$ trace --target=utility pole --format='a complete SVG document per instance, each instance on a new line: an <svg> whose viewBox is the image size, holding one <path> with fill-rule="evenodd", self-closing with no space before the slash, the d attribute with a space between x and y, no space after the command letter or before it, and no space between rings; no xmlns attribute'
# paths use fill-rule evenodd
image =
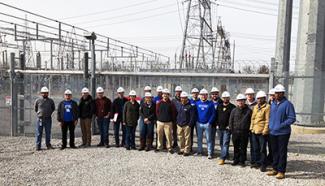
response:
<svg viewBox="0 0 325 186"><path fill-rule="evenodd" d="M234 73L234 68L235 54L235 41L234 39L233 46L233 53L232 62L231 69Z"/></svg>
<svg viewBox="0 0 325 186"><path fill-rule="evenodd" d="M16 83L15 63L15 53L10 53L10 77L11 83L10 81L11 89L11 136L15 136L17 135L18 117L18 97Z"/></svg>

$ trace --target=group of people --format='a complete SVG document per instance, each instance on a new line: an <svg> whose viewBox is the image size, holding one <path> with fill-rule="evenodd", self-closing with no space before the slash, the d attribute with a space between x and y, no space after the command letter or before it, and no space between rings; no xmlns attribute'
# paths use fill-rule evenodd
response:
<svg viewBox="0 0 325 186"><path fill-rule="evenodd" d="M237 94L236 99L236 105L230 102L231 94L226 90L219 97L219 90L214 86L209 93L206 89L193 88L190 95L179 86L175 87L175 97L171 98L170 91L160 86L156 87L157 96L152 95L150 86L144 87L144 96L138 103L136 91L132 90L128 93L128 98L124 96L125 90L121 87L117 89L117 97L112 101L104 95L104 90L101 86L96 89L96 98L92 98L87 88L82 88L79 104L72 99L72 93L69 89L64 92L64 100L57 106L57 118L62 130L62 149L67 148L67 133L69 129L70 137L69 143L71 148L76 148L74 140L74 131L79 119L82 135L82 143L80 147L89 147L91 143L92 118L95 117L100 133L100 141L97 146L109 147L108 129L111 122L114 129L115 147L124 147L128 150L136 149L135 139L136 129L139 124L140 132L140 144L138 150L161 152L166 149L168 153L176 152L180 155L186 156L190 155L203 156L203 139L204 133L206 138L208 160L214 157L216 134L219 136L220 152L219 165L224 165L229 156L229 146L231 138L234 150L232 166L240 165L244 168L247 157L247 146L250 141L250 162L251 168L259 168L262 172L266 172L266 167L270 165L273 169L266 174L281 179L285 178L287 158L287 148L291 132L291 126L295 121L295 111L293 105L285 96L285 89L280 83L268 92L269 96L263 91L256 92L251 88L246 89L245 94ZM52 120L51 116L55 109L54 101L48 97L48 89L44 86L41 90L41 97L35 101L35 110L37 114L36 137L36 149L40 151L43 126L46 133L46 145L49 150L53 148L50 142ZM197 137L197 149L194 153L193 146L194 130ZM120 144L120 130L122 128L122 139ZM154 139L156 139L156 147L153 148Z"/></svg>

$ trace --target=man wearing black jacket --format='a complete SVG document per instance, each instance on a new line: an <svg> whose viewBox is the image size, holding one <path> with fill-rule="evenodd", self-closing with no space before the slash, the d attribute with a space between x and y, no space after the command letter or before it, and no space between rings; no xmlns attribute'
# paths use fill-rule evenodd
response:
<svg viewBox="0 0 325 186"><path fill-rule="evenodd" d="M223 165L224 164L226 159L229 155L229 146L231 134L229 130L229 120L231 112L236 107L234 104L230 103L230 96L229 92L226 91L222 93L223 104L222 102L217 108L216 111L216 127L218 130L219 141L221 152L220 156L219 165Z"/></svg>
<svg viewBox="0 0 325 186"><path fill-rule="evenodd" d="M79 112L80 124L82 135L82 145L79 147L90 147L91 145L91 126L93 114L95 113L95 105L91 95L89 95L89 89L85 87L81 90L82 96L79 103Z"/></svg>
<svg viewBox="0 0 325 186"><path fill-rule="evenodd" d="M180 96L181 102L176 106L177 112L177 121L176 119L177 127L177 133L180 146L180 148L178 154L181 155L187 156L190 154L191 148L191 127L195 126L196 120L196 107L191 105L188 98L188 94L186 92L182 92Z"/></svg>
<svg viewBox="0 0 325 186"><path fill-rule="evenodd" d="M66 90L64 94L64 100L59 103L57 113L57 119L61 127L62 131L62 145L61 150L65 149L67 145L67 131L69 128L70 138L70 148L76 148L74 141L75 136L74 134L75 126L77 125L78 121L79 112L77 103L76 102L72 100L72 93L70 90Z"/></svg>
<svg viewBox="0 0 325 186"><path fill-rule="evenodd" d="M233 109L230 115L229 123L229 127L231 132L233 136L232 139L234 147L234 159L232 165L236 165L240 164L243 168L245 166L245 162L247 158L247 148L251 118L252 112L250 108L245 104L246 98L243 94L239 94L236 99L237 104L237 108Z"/></svg>
<svg viewBox="0 0 325 186"><path fill-rule="evenodd" d="M113 118L114 126L114 133L115 143L116 147L124 147L126 143L125 144L126 134L126 128L123 124L122 126L123 110L124 106L128 99L124 97L124 88L120 87L117 90L118 97L113 100L112 107L111 118ZM119 132L121 127L122 129L122 141L120 145Z"/></svg>
<svg viewBox="0 0 325 186"><path fill-rule="evenodd" d="M155 113L156 107L155 103L153 103L152 99L152 95L150 92L146 92L145 94L145 98L140 108L140 116L142 117L144 122L143 127L140 133L140 147L139 149L140 151L146 149L144 150L148 151L152 149L152 145L154 132L154 124L156 119L156 115Z"/></svg>

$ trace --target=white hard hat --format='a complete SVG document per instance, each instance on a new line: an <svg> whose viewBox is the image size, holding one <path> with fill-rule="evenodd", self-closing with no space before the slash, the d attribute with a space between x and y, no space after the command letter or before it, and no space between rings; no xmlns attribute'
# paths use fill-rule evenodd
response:
<svg viewBox="0 0 325 186"><path fill-rule="evenodd" d="M136 96L136 91L132 90L129 92L129 96Z"/></svg>
<svg viewBox="0 0 325 186"><path fill-rule="evenodd" d="M149 86L145 86L144 91L151 91L151 87Z"/></svg>
<svg viewBox="0 0 325 186"><path fill-rule="evenodd" d="M89 89L85 87L84 87L81 92L82 93L89 93Z"/></svg>
<svg viewBox="0 0 325 186"><path fill-rule="evenodd" d="M279 84L275 86L274 89L275 94L276 93L281 92L285 92L285 89L283 85Z"/></svg>
<svg viewBox="0 0 325 186"><path fill-rule="evenodd" d="M223 98L230 97L230 93L227 91L225 91L223 92L221 97Z"/></svg>
<svg viewBox="0 0 325 186"><path fill-rule="evenodd" d="M236 98L236 100L246 100L246 99L245 95L241 94L238 94Z"/></svg>
<svg viewBox="0 0 325 186"><path fill-rule="evenodd" d="M158 86L156 90L158 92L162 92L163 91L163 87L162 86Z"/></svg>
<svg viewBox="0 0 325 186"><path fill-rule="evenodd" d="M267 96L265 92L263 91L259 91L258 93L257 91L256 98L260 98L265 97Z"/></svg>
<svg viewBox="0 0 325 186"><path fill-rule="evenodd" d="M182 91L182 90L181 86L176 86L175 89L176 93L178 91Z"/></svg>
<svg viewBox="0 0 325 186"><path fill-rule="evenodd" d="M64 94L67 95L72 95L72 94L71 90L67 89L68 90L65 90Z"/></svg>
<svg viewBox="0 0 325 186"><path fill-rule="evenodd" d="M145 97L152 97L152 94L150 92L146 92L145 95Z"/></svg>
<svg viewBox="0 0 325 186"><path fill-rule="evenodd" d="M247 88L245 92L245 94L255 94L255 91L251 88Z"/></svg>
<svg viewBox="0 0 325 186"><path fill-rule="evenodd" d="M101 87L98 87L96 90L97 93L103 93L104 91L105 90Z"/></svg>
<svg viewBox="0 0 325 186"><path fill-rule="evenodd" d="M166 94L170 94L170 93L169 89L163 89L162 93Z"/></svg>
<svg viewBox="0 0 325 186"><path fill-rule="evenodd" d="M191 91L191 93L199 93L199 90L197 88L193 88Z"/></svg>
<svg viewBox="0 0 325 186"><path fill-rule="evenodd" d="M205 89L201 89L199 94L208 94L208 91Z"/></svg>
<svg viewBox="0 0 325 186"><path fill-rule="evenodd" d="M213 92L219 92L219 89L215 87L213 87L210 92L212 93Z"/></svg>
<svg viewBox="0 0 325 186"><path fill-rule="evenodd" d="M117 90L117 94L118 93L126 92L125 91L123 87L119 87Z"/></svg>
<svg viewBox="0 0 325 186"><path fill-rule="evenodd" d="M188 93L186 92L182 92L180 96L182 98L188 97Z"/></svg>
<svg viewBox="0 0 325 186"><path fill-rule="evenodd" d="M268 94L270 95L274 95L275 93L275 92L274 88L273 88L269 90Z"/></svg>
<svg viewBox="0 0 325 186"><path fill-rule="evenodd" d="M42 87L40 92L43 93L48 93L49 91L47 87Z"/></svg>

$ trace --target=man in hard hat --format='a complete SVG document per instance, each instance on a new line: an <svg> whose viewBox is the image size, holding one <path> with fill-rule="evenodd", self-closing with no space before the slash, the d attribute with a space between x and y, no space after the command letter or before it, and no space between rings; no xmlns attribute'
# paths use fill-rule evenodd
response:
<svg viewBox="0 0 325 186"><path fill-rule="evenodd" d="M225 161L229 156L229 146L231 134L229 128L229 120L231 112L236 107L234 104L230 103L230 93L226 91L224 92L223 92L221 97L222 97L223 102L216 108L216 127L218 132L220 148L221 150L220 159L218 163L220 165L224 165Z"/></svg>
<svg viewBox="0 0 325 186"><path fill-rule="evenodd" d="M180 96L181 100L182 101L178 103L177 102L178 106L176 106L177 110L177 121L176 119L177 127L177 133L180 146L180 148L178 154L186 156L190 155L191 149L191 140L190 136L191 128L192 127L196 124L196 106L192 106L190 102L189 103L188 95L186 92L182 92Z"/></svg>
<svg viewBox="0 0 325 186"><path fill-rule="evenodd" d="M291 133L291 126L296 120L296 115L295 110L293 105L285 96L285 89L283 85L279 84L274 87L275 95L275 100L271 106L269 126L270 138L270 142L272 150L273 158L273 165L272 163L273 170L267 173L270 176L276 176L277 179L284 179L286 170L287 160L287 150L289 140Z"/></svg>
<svg viewBox="0 0 325 186"><path fill-rule="evenodd" d="M236 98L237 107L233 109L230 115L229 122L229 128L232 134L232 140L234 148L234 157L232 165L234 166L239 164L240 166L245 167L245 162L247 158L247 148L249 132L250 125L252 112L249 108L245 103L246 99L245 95L241 94L238 94Z"/></svg>
<svg viewBox="0 0 325 186"><path fill-rule="evenodd" d="M85 88L82 89L81 93L81 97L79 103L79 112L80 124L82 135L82 143L80 147L90 147L91 145L91 126L92 118L95 113L95 105L94 101L92 97L89 93L89 89L85 87Z"/></svg>
<svg viewBox="0 0 325 186"><path fill-rule="evenodd" d="M158 86L156 90L157 94L157 96L155 96L153 100L156 105L162 98L162 94L163 88L162 86Z"/></svg>
<svg viewBox="0 0 325 186"><path fill-rule="evenodd" d="M145 136L146 130L146 126L144 120L144 118L140 115L139 123L140 135L140 149L138 150L144 150L144 144L146 144L146 140ZM151 94L151 87L149 86L145 86L144 89L144 94L149 93ZM142 98L140 102L140 107L145 102L146 98L145 96L143 97ZM142 143L142 148L141 146Z"/></svg>
<svg viewBox="0 0 325 186"><path fill-rule="evenodd" d="M246 100L246 102L248 106L252 111L253 109L253 108L257 103L255 97L255 93L254 89L250 88L247 88L245 92ZM251 165L255 165L256 163L256 156L253 150L252 136L250 132L249 133L249 138L250 150L250 154L251 158L250 159L250 163Z"/></svg>
<svg viewBox="0 0 325 186"><path fill-rule="evenodd" d="M102 87L98 87L96 90L96 94L97 96L95 102L96 118L97 124L99 128L100 134L100 141L98 145L96 146L100 147L104 146L107 148L109 148L109 132L108 134L110 120L111 108L112 104L111 100L104 95L104 90Z"/></svg>
<svg viewBox="0 0 325 186"><path fill-rule="evenodd" d="M266 145L266 141L269 130L268 128L269 124L270 111L270 107L266 99L266 93L263 91L259 91L256 96L257 100L257 104L253 109L253 110L250 129L252 136L253 151L256 156L256 164L251 165L252 168L260 168L261 171L264 172L266 171L267 162Z"/></svg>
<svg viewBox="0 0 325 186"><path fill-rule="evenodd" d="M67 89L64 93L64 100L59 103L57 113L57 119L61 127L62 133L62 145L60 149L62 150L66 148L67 146L67 133L68 129L69 131L70 141L69 139L70 148L76 148L75 143L75 133L74 133L76 125L77 125L78 121L79 112L78 105L73 99L72 101L72 94L71 90Z"/></svg>
<svg viewBox="0 0 325 186"><path fill-rule="evenodd" d="M52 115L55 109L55 105L53 100L52 99L48 97L49 91L47 87L42 87L40 93L41 97L36 100L34 105L34 109L36 113L37 117L36 130L35 136L36 140L36 149L37 151L41 150L41 146L42 138L43 128L45 128L46 144L47 149L53 149L53 148L50 142L51 138L52 117Z"/></svg>
<svg viewBox="0 0 325 186"><path fill-rule="evenodd" d="M145 94L145 98L144 102L140 105L140 115L144 120L144 125L142 131L141 133L140 131L140 147L139 149L140 151L146 149L144 150L149 151L152 149L152 145L154 134L154 126L156 119L156 112L155 114L156 109L156 105L152 100L152 95L150 92L146 92Z"/></svg>
<svg viewBox="0 0 325 186"><path fill-rule="evenodd" d="M210 92L210 97L212 102L213 102L215 109L216 111L217 109L217 107L222 104L223 101L222 100L219 95L219 89L216 87L212 87L211 91ZM214 153L215 145L216 129L216 124L214 121L211 127L211 134L212 150L212 156Z"/></svg>
<svg viewBox="0 0 325 186"><path fill-rule="evenodd" d="M202 144L203 138L203 133L205 130L205 134L207 143L208 155L208 159L212 159L212 148L211 133L211 129L212 125L215 120L215 111L214 104L209 100L208 99L208 92L205 88L200 91L200 96L201 96L200 100L196 103L197 111L197 123L196 123L198 135L198 149L196 154L194 155L201 156L203 152Z"/></svg>
<svg viewBox="0 0 325 186"><path fill-rule="evenodd" d="M123 124L126 128L126 147L124 147L128 150L132 149L134 150L136 149L135 140L135 133L136 127L138 123L139 115L140 104L136 101L136 92L133 90L131 90L129 94L130 99L129 101L125 103L123 110Z"/></svg>
<svg viewBox="0 0 325 186"><path fill-rule="evenodd" d="M157 103L156 107L157 125L158 145L156 151L157 152L162 151L163 147L163 138L164 134L165 134L167 141L167 148L168 152L172 154L174 152L172 148L173 136L173 124L176 120L176 109L175 105L171 102L169 98L170 92L168 89L164 89L163 92L163 99Z"/></svg>
<svg viewBox="0 0 325 186"><path fill-rule="evenodd" d="M274 100L275 102L275 93L273 88L269 90L268 95L269 93L269 98L268 103L271 105Z"/></svg>
<svg viewBox="0 0 325 186"><path fill-rule="evenodd" d="M191 91L191 95L190 102L192 106L196 106L196 104L199 100L199 90L197 88L193 88ZM194 142L193 137L194 139L194 128L197 135L197 129L195 124L192 128L191 126L191 152L193 151L192 149Z"/></svg>
<svg viewBox="0 0 325 186"><path fill-rule="evenodd" d="M177 104L178 106L181 100L179 99L181 99L180 96L182 92L182 87L180 86L176 86L175 89L175 96L172 100L172 101L177 108ZM177 124L175 123L173 123L173 148L177 148L178 147L177 138Z"/></svg>
<svg viewBox="0 0 325 186"><path fill-rule="evenodd" d="M125 145L125 140L126 130L124 125L122 125L123 111L123 110L125 103L129 100L125 97L124 96L124 89L123 87L119 87L117 90L117 98L115 98L112 104L112 110L111 114L113 119L114 124L114 128L115 146L118 147L124 147ZM122 141L120 145L119 132L121 127L122 129Z"/></svg>

